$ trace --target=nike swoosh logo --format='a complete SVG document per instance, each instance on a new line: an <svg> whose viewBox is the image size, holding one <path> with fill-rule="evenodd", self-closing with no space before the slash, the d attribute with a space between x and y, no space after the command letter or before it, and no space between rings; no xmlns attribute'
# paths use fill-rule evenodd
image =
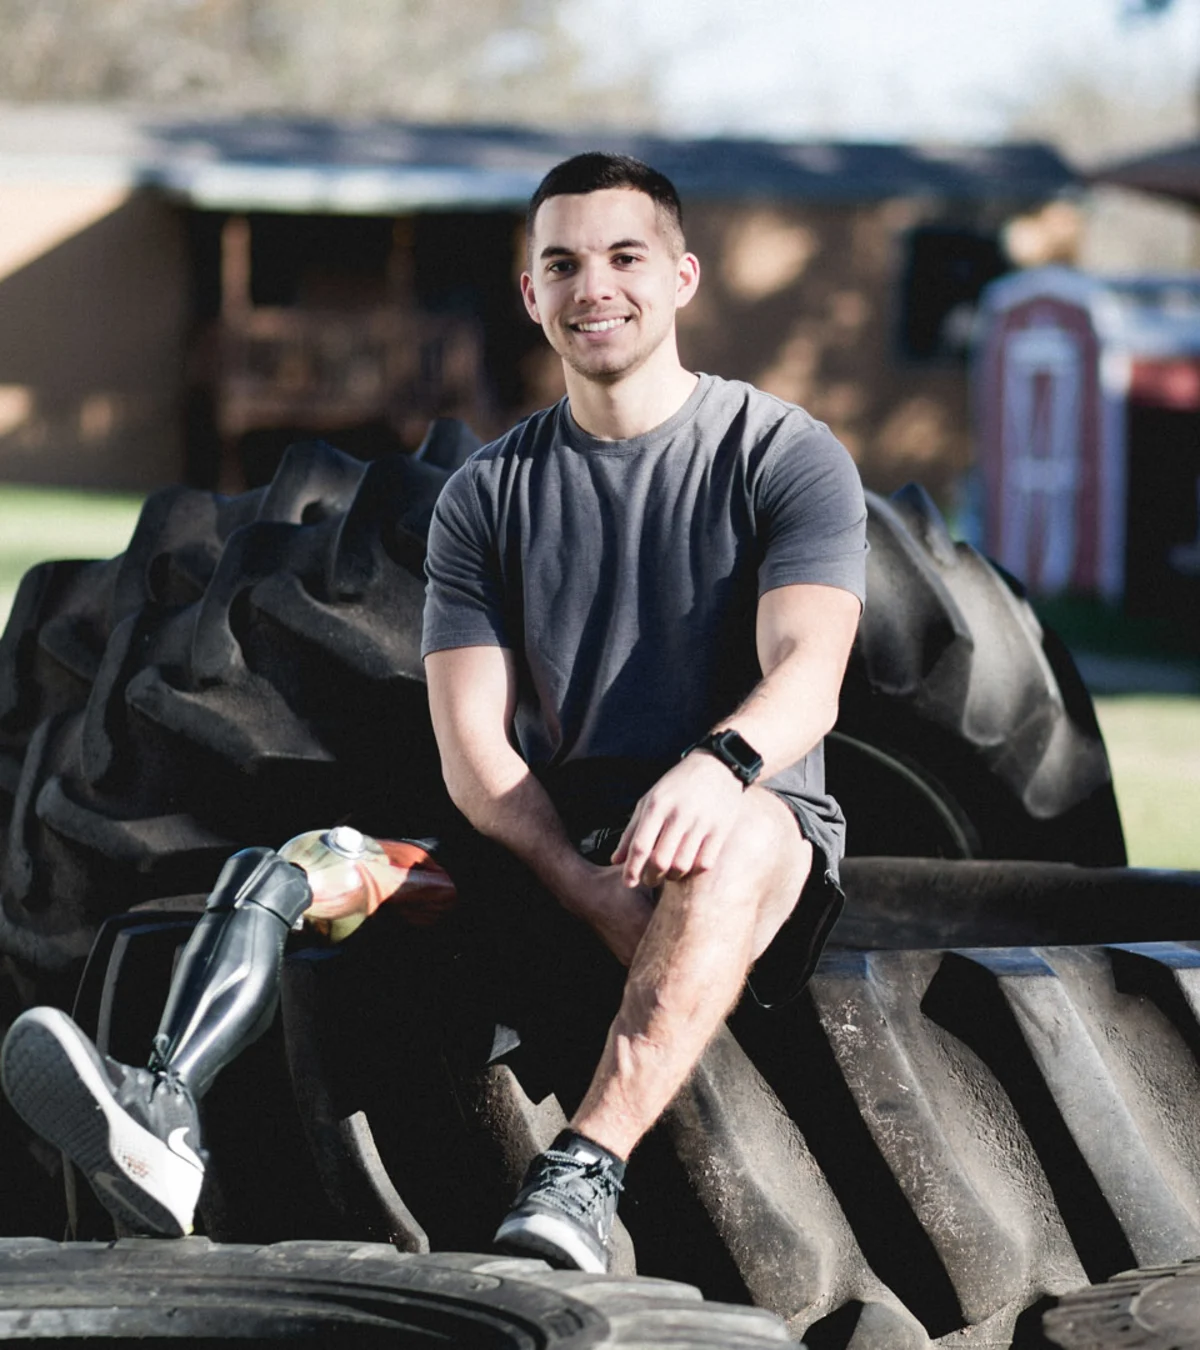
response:
<svg viewBox="0 0 1200 1350"><path fill-rule="evenodd" d="M189 1132L187 1127L178 1127L170 1132L167 1139L167 1148L177 1156L196 1167L199 1171L204 1172L204 1161L186 1144L186 1138Z"/></svg>

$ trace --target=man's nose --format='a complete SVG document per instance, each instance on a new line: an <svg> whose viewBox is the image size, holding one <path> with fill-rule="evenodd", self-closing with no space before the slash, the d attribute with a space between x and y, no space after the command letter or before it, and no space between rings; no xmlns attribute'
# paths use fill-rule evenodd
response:
<svg viewBox="0 0 1200 1350"><path fill-rule="evenodd" d="M576 271L575 299L581 302L593 302L610 297L613 293L612 276L606 260L592 260L581 263Z"/></svg>

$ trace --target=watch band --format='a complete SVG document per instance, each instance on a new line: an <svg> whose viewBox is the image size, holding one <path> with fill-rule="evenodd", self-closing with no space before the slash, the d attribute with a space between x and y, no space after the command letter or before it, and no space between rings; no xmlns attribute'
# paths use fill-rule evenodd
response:
<svg viewBox="0 0 1200 1350"><path fill-rule="evenodd" d="M750 746L740 734L731 728L720 731L710 732L688 747L680 758L685 758L694 751L700 750L712 755L724 764L742 783L744 788L754 783L761 773L763 766L762 756Z"/></svg>

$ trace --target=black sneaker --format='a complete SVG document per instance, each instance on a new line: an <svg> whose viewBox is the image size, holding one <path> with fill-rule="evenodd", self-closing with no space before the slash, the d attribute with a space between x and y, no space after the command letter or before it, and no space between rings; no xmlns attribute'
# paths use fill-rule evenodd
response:
<svg viewBox="0 0 1200 1350"><path fill-rule="evenodd" d="M103 1206L136 1233L177 1237L189 1233L203 1177L198 1115L193 1097L173 1075L127 1066L101 1056L70 1018L54 1007L37 1007L21 1015L12 1026L0 1052L0 1080L14 1108L35 1132L65 1152L85 1175Z"/></svg>
<svg viewBox="0 0 1200 1350"><path fill-rule="evenodd" d="M618 1157L570 1130L561 1132L549 1150L536 1156L529 1166L522 1189L495 1236L494 1242L508 1252L538 1256L556 1265L594 1273L606 1273L609 1262L609 1242L626 1167Z"/></svg>

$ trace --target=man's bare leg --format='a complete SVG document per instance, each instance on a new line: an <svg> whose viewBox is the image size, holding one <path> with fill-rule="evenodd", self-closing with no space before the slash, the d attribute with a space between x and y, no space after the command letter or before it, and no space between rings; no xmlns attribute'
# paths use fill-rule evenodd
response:
<svg viewBox="0 0 1200 1350"><path fill-rule="evenodd" d="M621 1002L589 1089L566 1131L532 1163L525 1185L496 1235L499 1245L596 1272L606 1269L608 1240L628 1155L678 1092L738 997L752 961L763 952L794 907L812 866L812 847L801 835L791 811L773 794L752 788L743 798L737 828L712 869L679 882L666 882L632 962Z"/></svg>
<svg viewBox="0 0 1200 1350"><path fill-rule="evenodd" d="M738 828L713 869L679 882L666 882L645 935L631 965L620 1006L590 1086L571 1122L571 1128L625 1160L673 1099L739 997L751 964L764 951L796 904L812 864L812 846L800 834L794 815L780 799L763 789L747 791Z"/></svg>

